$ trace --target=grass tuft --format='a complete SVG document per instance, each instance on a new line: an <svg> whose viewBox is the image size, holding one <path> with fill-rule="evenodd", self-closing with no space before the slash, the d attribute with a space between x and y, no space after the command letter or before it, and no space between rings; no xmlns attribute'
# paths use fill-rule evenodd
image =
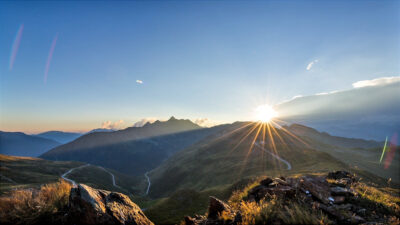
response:
<svg viewBox="0 0 400 225"><path fill-rule="evenodd" d="M50 184L44 185L39 190L31 189L14 190L7 196L0 197L0 224L34 224L57 223L63 223L63 216L66 212L68 205L69 197L71 186L68 182L61 180L59 182Z"/></svg>

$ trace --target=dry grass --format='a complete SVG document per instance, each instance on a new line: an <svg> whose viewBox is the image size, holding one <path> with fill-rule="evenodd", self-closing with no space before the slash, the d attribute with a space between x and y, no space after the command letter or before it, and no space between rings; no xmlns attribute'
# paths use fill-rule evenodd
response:
<svg viewBox="0 0 400 225"><path fill-rule="evenodd" d="M16 156L11 156L0 154L0 161L9 161L26 160L43 160L41 159L32 157Z"/></svg>
<svg viewBox="0 0 400 225"><path fill-rule="evenodd" d="M242 202L247 196L249 191L258 185L259 185L259 180L258 180L254 182L253 182L248 185L242 190L238 190L234 191L228 201L229 205L233 208L236 209L240 208Z"/></svg>
<svg viewBox="0 0 400 225"><path fill-rule="evenodd" d="M238 210L240 210L242 215L242 225L265 224L272 224L276 222L286 224L330 224L331 222L326 215L321 212L317 210L313 211L308 208L297 203L284 203L276 199L272 199L267 202L266 201L262 201L258 203L254 202L248 202L242 201L240 206Z"/></svg>
<svg viewBox="0 0 400 225"><path fill-rule="evenodd" d="M332 223L325 214L318 210L311 209L310 207L295 201L286 202L273 196L268 200L263 200L259 202L250 202L246 199L249 191L260 183L257 181L250 184L240 191L235 191L231 196L228 202L233 209L241 212L242 218L242 225L261 224L272 224L276 222L286 224L328 224Z"/></svg>
<svg viewBox="0 0 400 225"><path fill-rule="evenodd" d="M43 185L39 190L31 189L15 190L11 192L9 196L0 197L0 223L5 224L34 224L57 223L61 223L67 206L71 186L68 182L61 180L57 183Z"/></svg>
<svg viewBox="0 0 400 225"><path fill-rule="evenodd" d="M388 190L384 191L384 189L380 189L361 183L360 183L353 187L358 193L362 198L367 199L372 202L375 203L381 204L386 207L390 210L394 212L395 214L400 215L400 199L399 195L398 190L394 190L390 191Z"/></svg>

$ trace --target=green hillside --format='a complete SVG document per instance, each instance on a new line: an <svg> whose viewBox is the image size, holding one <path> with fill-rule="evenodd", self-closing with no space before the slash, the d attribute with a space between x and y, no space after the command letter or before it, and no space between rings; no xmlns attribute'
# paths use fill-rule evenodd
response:
<svg viewBox="0 0 400 225"><path fill-rule="evenodd" d="M63 161L52 161L28 157L18 157L2 155L0 153L0 175L1 179L0 186L0 193L2 194L16 188L38 188L44 184L47 184L56 182L60 179L62 175L71 169L77 168L67 175L67 178L73 180L78 183L83 183L93 187L121 192L131 195L139 192L136 185L138 182L137 178L131 177L110 169L106 169L91 165L85 166L86 164L81 162ZM110 173L114 174L117 187L113 185Z"/></svg>
<svg viewBox="0 0 400 225"><path fill-rule="evenodd" d="M183 189L192 189L200 191L210 188L231 184L241 179L266 175L271 176L292 175L308 173L321 173L333 170L344 169L356 171L357 170L329 154L313 147L316 146L312 139L301 139L285 130L271 127L269 129L258 124L242 123L243 128L234 132L228 133L221 137L205 140L185 150L178 153L167 160L160 166L149 173L152 184L149 194L152 197L165 197L178 190ZM271 153L275 154L291 164L291 168L289 171L287 166L282 160L278 160ZM264 147L255 146L251 147L253 142L261 144L264 137L265 138ZM319 144L320 148L325 148L326 151L334 147L327 144L323 147ZM365 171L365 177L376 177ZM263 134L265 128L265 137Z"/></svg>
<svg viewBox="0 0 400 225"><path fill-rule="evenodd" d="M256 136L259 129L254 127L259 125L242 124L246 127L238 131L216 139L202 142L173 156L159 167L151 172L150 176L152 183L152 187L150 191L150 196L157 197L166 196L177 190L189 188L197 190L202 190L221 185L231 184L242 178L250 176L261 176L266 174L277 175L281 175L291 173L297 173L321 171L326 171L344 167L345 165L327 154L309 148L301 142L292 139L281 132L279 133L283 140L278 140L276 135L272 136L277 140L266 139L266 148L271 152L273 142L276 149L277 154L292 164L293 169L289 171L284 164L262 150L252 145L253 141L260 142L263 135Z"/></svg>

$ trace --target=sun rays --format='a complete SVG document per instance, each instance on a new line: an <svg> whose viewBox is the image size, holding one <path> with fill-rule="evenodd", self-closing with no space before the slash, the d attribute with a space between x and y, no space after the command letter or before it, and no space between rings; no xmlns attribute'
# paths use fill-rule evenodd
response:
<svg viewBox="0 0 400 225"><path fill-rule="evenodd" d="M241 168L237 178L240 178L245 170L255 166L261 166L259 165L250 165L250 156L254 151L258 151L257 153L261 159L259 162L263 163L262 168L271 168L269 163L273 164L273 170L279 174L281 174L292 166L284 166L281 161L286 161L279 157L280 153L280 150L290 151L294 146L301 147L310 147L307 142L288 130L286 126L280 126L285 122L274 117L278 114L274 111L271 115L268 108L264 107L261 114L264 119L259 119L255 122L243 122L239 124L230 131L223 134L213 141L221 140L228 137L236 140L232 145L228 153L228 154L232 155L236 150L243 151L243 159L241 162ZM269 157L267 163L266 158L265 157ZM270 154L274 155L272 158Z"/></svg>

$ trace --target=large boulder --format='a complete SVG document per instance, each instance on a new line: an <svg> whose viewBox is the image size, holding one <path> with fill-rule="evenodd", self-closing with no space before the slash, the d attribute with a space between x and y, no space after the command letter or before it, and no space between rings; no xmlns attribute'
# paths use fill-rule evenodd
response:
<svg viewBox="0 0 400 225"><path fill-rule="evenodd" d="M78 186L71 189L70 198L70 214L71 222L75 224L109 224L146 225L151 225L153 224L144 214L139 207L135 204L124 194L95 189L83 184L76 185Z"/></svg>

